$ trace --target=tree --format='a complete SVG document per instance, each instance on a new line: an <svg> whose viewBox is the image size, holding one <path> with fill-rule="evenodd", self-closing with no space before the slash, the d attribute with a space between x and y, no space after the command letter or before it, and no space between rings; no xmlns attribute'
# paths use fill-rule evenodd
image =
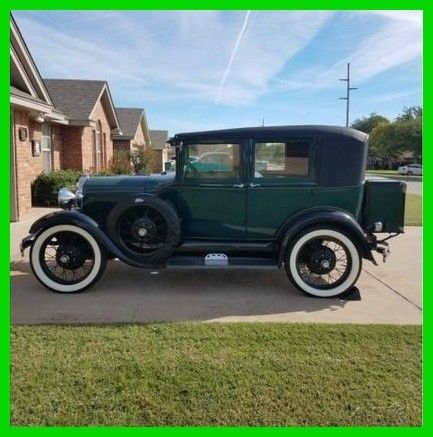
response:
<svg viewBox="0 0 433 437"><path fill-rule="evenodd" d="M404 150L412 152L415 159L420 159L422 152L422 108L419 106L411 106L403 109L402 113L397 117L394 123L397 127L397 132L396 141Z"/></svg>
<svg viewBox="0 0 433 437"><path fill-rule="evenodd" d="M402 121L406 121L415 120L417 119L422 120L422 107L418 106L412 106L410 107L404 107L403 111L402 112L396 119L397 122Z"/></svg>
<svg viewBox="0 0 433 437"><path fill-rule="evenodd" d="M135 148L131 154L130 158L136 174L148 174L152 172L155 161L155 156L151 147L147 147L143 144L136 144Z"/></svg>
<svg viewBox="0 0 433 437"><path fill-rule="evenodd" d="M390 123L389 119L381 115L372 112L369 116L357 119L352 123L351 127L353 128L369 134L376 126L382 123Z"/></svg>

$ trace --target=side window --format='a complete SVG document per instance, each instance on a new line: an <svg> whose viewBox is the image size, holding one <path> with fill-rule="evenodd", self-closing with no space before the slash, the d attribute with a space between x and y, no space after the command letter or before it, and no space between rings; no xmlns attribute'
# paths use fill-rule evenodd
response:
<svg viewBox="0 0 433 437"><path fill-rule="evenodd" d="M304 177L309 175L310 143L307 141L292 141L288 142L277 142L255 143L255 178L265 177L276 178L293 177Z"/></svg>
<svg viewBox="0 0 433 437"><path fill-rule="evenodd" d="M189 179L216 179L227 178L236 179L239 177L240 155L240 144L193 144L185 146L184 165L184 178Z"/></svg>

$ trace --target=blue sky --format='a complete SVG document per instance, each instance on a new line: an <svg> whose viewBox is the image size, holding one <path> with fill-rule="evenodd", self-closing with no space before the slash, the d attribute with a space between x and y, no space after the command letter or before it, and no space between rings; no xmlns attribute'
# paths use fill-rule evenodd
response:
<svg viewBox="0 0 433 437"><path fill-rule="evenodd" d="M153 11L97 11L93 12L43 11L16 11L14 15L43 77L52 78L107 79L116 106L145 107L150 129L167 129L172 136L175 132L261 125L263 118L266 125L297 124L345 124L345 102L337 99L345 94L344 83L337 80L345 76L347 62L351 62L352 85L360 88L352 93L351 120L375 112L393 118L406 106L421 105L422 81L422 14L415 11L377 11L371 12L303 11Z"/></svg>

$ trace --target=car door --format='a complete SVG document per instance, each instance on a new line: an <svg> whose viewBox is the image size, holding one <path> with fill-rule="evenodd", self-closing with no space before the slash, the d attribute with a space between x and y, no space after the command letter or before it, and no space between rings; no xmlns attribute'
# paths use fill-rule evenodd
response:
<svg viewBox="0 0 433 437"><path fill-rule="evenodd" d="M178 167L180 198L179 210L182 220L182 231L184 239L231 240L241 240L245 238L246 229L245 220L246 189L243 158L244 145L242 141L220 141L216 142L206 141L194 142L183 145L181 155L181 163Z"/></svg>
<svg viewBox="0 0 433 437"><path fill-rule="evenodd" d="M301 211L313 206L314 192L314 176L313 157L317 141L313 138L262 138L251 142L251 153L250 176L247 193L247 238L251 240L273 240L278 230L286 220Z"/></svg>

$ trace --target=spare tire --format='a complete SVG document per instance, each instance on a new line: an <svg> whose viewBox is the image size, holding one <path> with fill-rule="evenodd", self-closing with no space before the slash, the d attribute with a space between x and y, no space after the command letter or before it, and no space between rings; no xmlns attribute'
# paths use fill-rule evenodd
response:
<svg viewBox="0 0 433 437"><path fill-rule="evenodd" d="M144 194L132 196L116 205L107 217L107 232L122 252L131 259L144 265L163 263L174 251L180 239L180 220L174 207L166 201L153 195Z"/></svg>

